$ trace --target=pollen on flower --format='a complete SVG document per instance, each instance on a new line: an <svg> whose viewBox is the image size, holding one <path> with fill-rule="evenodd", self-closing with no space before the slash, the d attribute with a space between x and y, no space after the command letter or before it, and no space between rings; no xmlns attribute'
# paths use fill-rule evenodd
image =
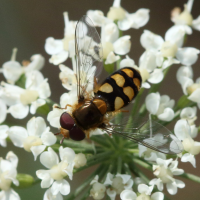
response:
<svg viewBox="0 0 200 200"><path fill-rule="evenodd" d="M37 99L39 96L38 92L35 90L28 90L28 89L24 91L20 96L20 100L22 103L22 104L26 105L30 104L36 100L37 100Z"/></svg>
<svg viewBox="0 0 200 200"><path fill-rule="evenodd" d="M103 53L103 58L106 59L110 52L114 50L113 45L111 42L106 42L102 44L103 46L103 50L104 48Z"/></svg>
<svg viewBox="0 0 200 200"><path fill-rule="evenodd" d="M185 22L185 24L189 25L190 27L192 24L193 18L191 14L188 10L186 4L184 7L184 11L176 18L179 20Z"/></svg>
<svg viewBox="0 0 200 200"><path fill-rule="evenodd" d="M191 138L185 138L182 143L184 147L185 151L186 151L192 154L192 155L196 155L200 153L200 146L195 145L195 141Z"/></svg>
<svg viewBox="0 0 200 200"><path fill-rule="evenodd" d="M150 76L149 72L144 68L142 68L141 70L140 68L140 72L142 79L143 84Z"/></svg>
<svg viewBox="0 0 200 200"><path fill-rule="evenodd" d="M137 200L151 200L150 196L145 194L143 194L139 195L136 199Z"/></svg>
<svg viewBox="0 0 200 200"><path fill-rule="evenodd" d="M24 140L23 145L25 150L29 152L31 152L31 150L30 150L32 146L37 146L42 145L42 141L41 138L40 138L37 136L30 135L32 136L29 136Z"/></svg>
<svg viewBox="0 0 200 200"><path fill-rule="evenodd" d="M163 43L161 47L161 52L163 57L173 57L175 56L178 49L176 44L174 43L169 42L171 41L167 41Z"/></svg>
<svg viewBox="0 0 200 200"><path fill-rule="evenodd" d="M189 95L193 93L195 90L200 88L200 84L199 83L195 83L191 85L192 86L187 87L187 91Z"/></svg>
<svg viewBox="0 0 200 200"><path fill-rule="evenodd" d="M111 7L107 15L108 18L112 20L121 20L125 18L125 10L121 7Z"/></svg>

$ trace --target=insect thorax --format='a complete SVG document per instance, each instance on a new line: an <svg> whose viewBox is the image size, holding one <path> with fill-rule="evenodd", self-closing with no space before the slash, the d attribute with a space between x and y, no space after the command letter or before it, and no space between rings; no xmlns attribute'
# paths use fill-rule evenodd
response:
<svg viewBox="0 0 200 200"><path fill-rule="evenodd" d="M107 106L105 102L105 101L100 98L96 97L97 98L93 97L95 98L90 101L87 101L72 113L78 125L84 129L85 130L87 130L91 128L97 128L103 121L103 117L107 110Z"/></svg>

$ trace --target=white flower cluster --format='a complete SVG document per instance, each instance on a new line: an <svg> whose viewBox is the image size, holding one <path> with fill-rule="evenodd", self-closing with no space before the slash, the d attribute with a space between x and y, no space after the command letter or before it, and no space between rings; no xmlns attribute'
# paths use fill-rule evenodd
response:
<svg viewBox="0 0 200 200"><path fill-rule="evenodd" d="M125 9L120 6L120 0L114 0L113 6L110 9L106 17L101 10L89 10L86 15L92 20L95 26L101 27L101 42L104 50L103 53L103 57L106 61L104 63L109 64L116 62L120 57L114 54L122 55L126 55L130 50L131 44L130 40L131 36L127 35L120 37L118 28L119 29L124 31L133 28L137 29L143 26L148 22L149 18L149 9L140 9L134 13L128 13ZM50 62L56 65L64 62L69 57L73 59L75 55L74 43L75 33L75 27L77 22L73 21L69 21L68 14L66 11L64 14L65 25L65 29L64 38L60 40L55 39L51 37L46 39L45 49L47 53L51 55ZM118 24L114 24L115 20L118 20Z"/></svg>
<svg viewBox="0 0 200 200"><path fill-rule="evenodd" d="M19 62L15 61L15 56L13 55L10 61L3 64L2 71L8 83L1 82L0 91L0 97L6 104L10 108L6 111L11 114L14 118L21 119L25 118L29 112L29 104L30 106L30 113L35 114L38 107L39 107L45 104L47 99L51 94L50 88L48 83L48 79L45 79L42 74L39 70L44 66L44 59L41 55L37 54L31 57L31 62L27 61L23 61L22 67ZM19 80L19 78L25 79L24 84L19 86L14 84Z"/></svg>
<svg viewBox="0 0 200 200"><path fill-rule="evenodd" d="M20 200L20 198L18 194L11 188L11 185L12 183L17 186L19 185L19 181L15 178L17 178L18 157L11 151L7 153L6 158L7 159L0 158L0 188L1 190L0 195L0 199L5 200L11 199L14 200Z"/></svg>
<svg viewBox="0 0 200 200"><path fill-rule="evenodd" d="M61 160L59 163L59 158L55 151L50 147L49 146L48 151L44 152L40 155L40 162L49 170L37 170L36 173L37 177L42 180L41 183L41 188L50 188L45 192L44 196L44 200L56 198L57 199L63 199L62 195L68 195L70 192L70 186L67 180L64 179L67 175L71 181L72 180L74 167L77 168L86 165L86 158L84 154L78 154L76 155L74 151L70 148L66 147L67 148L63 148L61 145L59 149L59 155Z"/></svg>
<svg viewBox="0 0 200 200"><path fill-rule="evenodd" d="M90 196L97 200L103 199L106 194L107 192L107 194L111 200L115 200L116 199L116 195L120 195L120 199L123 200L151 200L149 199L156 200L162 200L165 198L164 197L163 193L159 192L155 192L155 193L151 195L152 189L153 191L153 186L149 186L139 183L142 181L139 181L138 187L138 191L137 195L133 190L132 187L134 182L131 178L131 176L126 174L118 174L114 177L115 176L109 173L108 172L105 182L102 184L98 182L98 175L94 178L90 184L92 185L92 189L90 191ZM107 189L105 188L108 187Z"/></svg>

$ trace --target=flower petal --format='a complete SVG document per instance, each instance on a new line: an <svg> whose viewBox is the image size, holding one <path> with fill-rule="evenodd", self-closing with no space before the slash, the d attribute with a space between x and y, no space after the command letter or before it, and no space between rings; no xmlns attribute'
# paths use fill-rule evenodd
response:
<svg viewBox="0 0 200 200"><path fill-rule="evenodd" d="M49 146L50 146L56 143L57 139L57 138L53 133L49 132L46 132L42 134L41 139L44 145Z"/></svg>
<svg viewBox="0 0 200 200"><path fill-rule="evenodd" d="M106 60L105 63L106 64L111 64L115 62L120 59L120 56L115 56L115 54L111 51L108 55Z"/></svg>
<svg viewBox="0 0 200 200"><path fill-rule="evenodd" d="M59 160L57 155L51 147L48 147L48 151L47 152L43 152L40 157L40 162L46 167L50 169L51 168L55 165L58 164Z"/></svg>
<svg viewBox="0 0 200 200"><path fill-rule="evenodd" d="M200 52L198 49L190 47L187 47L179 49L178 50L176 54L177 59L183 64L186 65L192 65L197 61L198 57L198 55Z"/></svg>
<svg viewBox="0 0 200 200"><path fill-rule="evenodd" d="M69 184L66 180L62 179L64 180L56 181L54 182L51 188L51 191L53 195L57 195L59 191L62 195L66 195L70 193L70 186Z"/></svg>
<svg viewBox="0 0 200 200"><path fill-rule="evenodd" d="M28 134L32 136L36 136L40 137L45 130L46 130L46 124L43 118L41 117L33 117L28 121L27 126L27 128Z"/></svg>
<svg viewBox="0 0 200 200"><path fill-rule="evenodd" d="M45 46L45 51L50 55L52 55L57 54L63 50L63 44L62 40L56 40L52 37L50 37L46 39Z"/></svg>
<svg viewBox="0 0 200 200"><path fill-rule="evenodd" d="M140 40L142 46L147 50L154 49L152 50L157 50L161 48L161 46L164 42L163 38L162 37L151 32L147 30L144 30L144 33L141 35Z"/></svg>
<svg viewBox="0 0 200 200"><path fill-rule="evenodd" d="M29 110L29 106L27 104L26 106L20 103L9 107L8 111L14 118L21 119L25 118L28 114Z"/></svg>
<svg viewBox="0 0 200 200"><path fill-rule="evenodd" d="M23 147L23 143L24 141L28 136L27 130L25 128L18 126L14 126L10 128L8 132L9 137L15 146L19 147Z"/></svg>
<svg viewBox="0 0 200 200"><path fill-rule="evenodd" d="M33 154L34 158L34 161L36 161L38 155L40 154L45 150L46 146L44 145L41 145L37 146L32 146L30 149Z"/></svg>
<svg viewBox="0 0 200 200"><path fill-rule="evenodd" d="M130 190L123 190L120 194L120 198L123 200L130 200L128 199L132 200L136 200L137 196L135 192Z"/></svg>
<svg viewBox="0 0 200 200"><path fill-rule="evenodd" d="M116 54L123 55L127 54L130 50L131 44L130 38L132 38L128 35L121 37L115 42L114 41L113 48L114 46L114 51Z"/></svg>
<svg viewBox="0 0 200 200"><path fill-rule="evenodd" d="M155 115L156 114L159 107L160 101L160 94L158 93L152 93L148 95L145 100L146 107L147 109L150 113Z"/></svg>
<svg viewBox="0 0 200 200"><path fill-rule="evenodd" d="M173 109L169 108L165 108L163 113L159 115L158 116L159 119L163 121L171 121L174 117L174 113Z"/></svg>
<svg viewBox="0 0 200 200"><path fill-rule="evenodd" d="M57 54L52 55L52 56L49 60L49 62L55 65L58 65L62 63L67 60L67 59L69 55L69 53L68 52L63 50L64 51L62 51Z"/></svg>

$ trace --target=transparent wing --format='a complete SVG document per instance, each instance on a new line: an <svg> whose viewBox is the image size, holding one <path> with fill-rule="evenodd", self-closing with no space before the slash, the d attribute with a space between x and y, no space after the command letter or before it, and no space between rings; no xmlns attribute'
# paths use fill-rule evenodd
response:
<svg viewBox="0 0 200 200"><path fill-rule="evenodd" d="M77 95L79 100L84 99L85 93L88 88L92 90L93 88L94 76L98 76L98 75L101 71L103 64L102 65L102 60L103 52L101 42L99 35L90 18L86 16L83 16L78 22L76 26L75 35L75 40L76 62L76 67L77 89Z"/></svg>
<svg viewBox="0 0 200 200"><path fill-rule="evenodd" d="M121 120L121 122L116 124L114 121L109 124L111 125L107 125L105 129L107 133L117 135L134 142L138 143L151 149L160 152L167 154L177 154L182 152L183 151L183 147L181 141L180 141L174 136L172 132L165 127L159 123L150 119L146 120L139 124L135 125L134 120L130 122L126 117Z"/></svg>

